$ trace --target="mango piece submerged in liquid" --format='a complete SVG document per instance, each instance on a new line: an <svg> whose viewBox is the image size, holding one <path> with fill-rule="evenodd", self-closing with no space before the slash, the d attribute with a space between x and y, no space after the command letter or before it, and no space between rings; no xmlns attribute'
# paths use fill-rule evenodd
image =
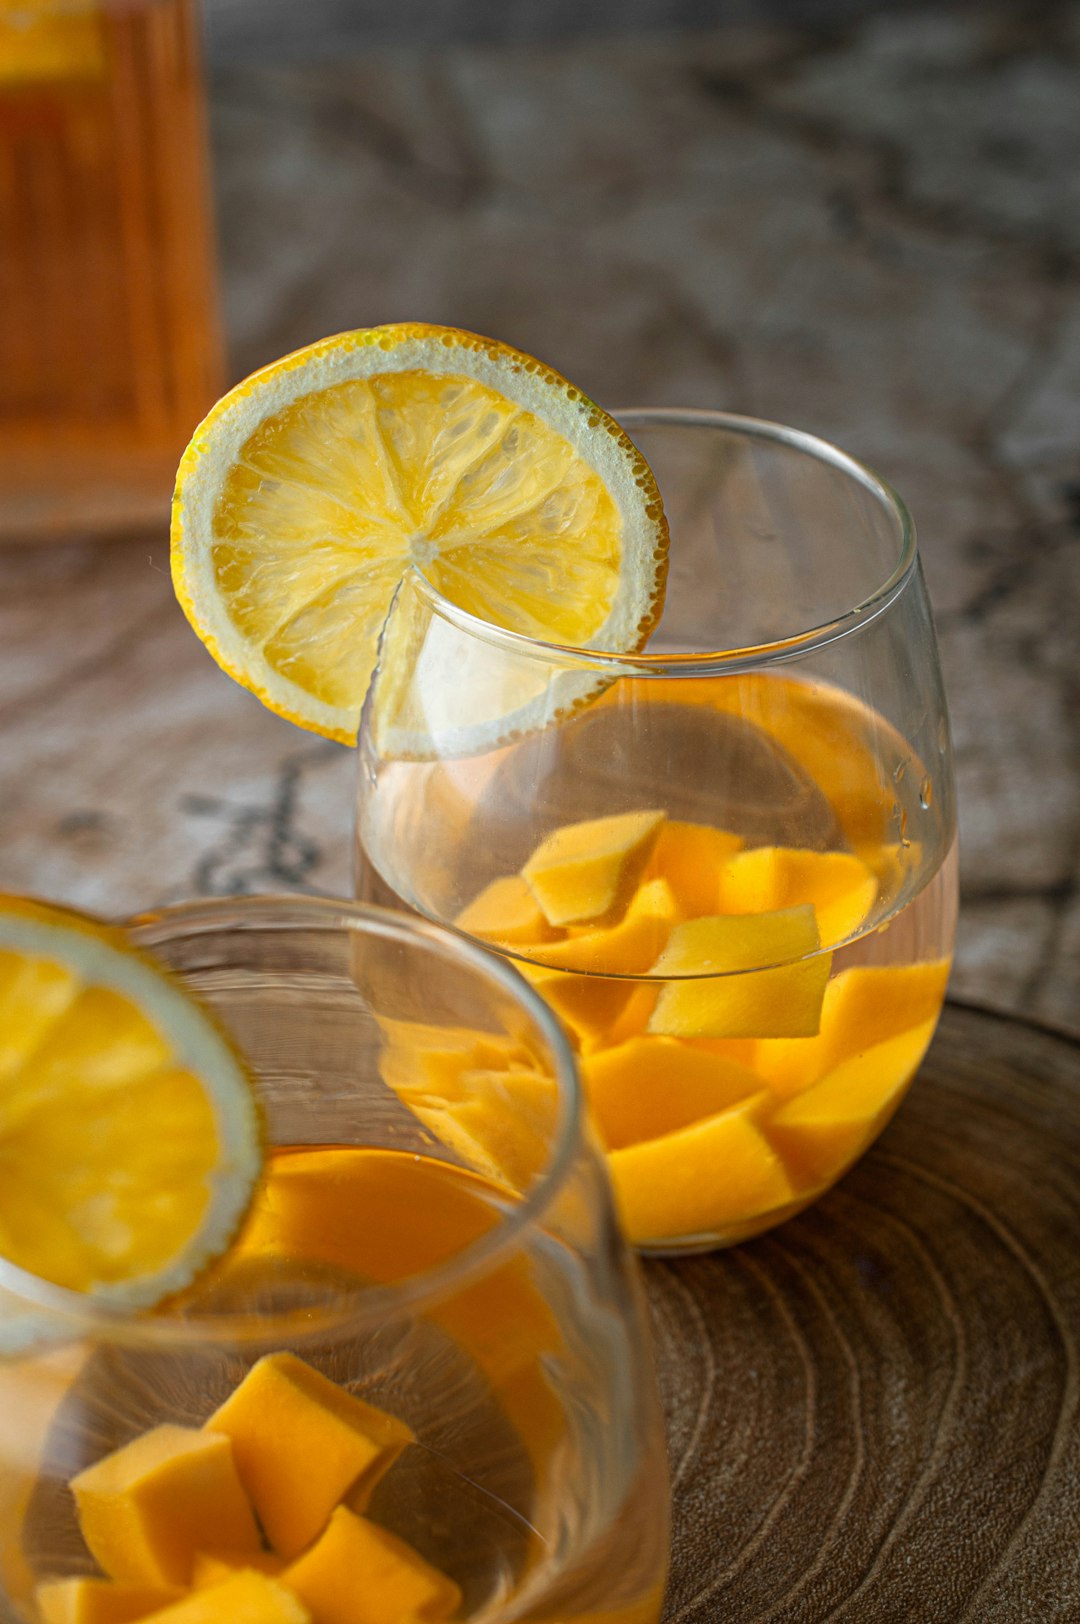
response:
<svg viewBox="0 0 1080 1624"><path fill-rule="evenodd" d="M808 904L814 907L821 942L829 947L850 937L866 919L880 889L876 875L857 857L838 851L821 852L787 847L757 847L734 856L721 868L717 884L719 912L739 914L756 914Z"/></svg>
<svg viewBox="0 0 1080 1624"><path fill-rule="evenodd" d="M96 1578L74 1577L41 1583L35 1591L35 1600L44 1624L131 1624L163 1609L184 1595L180 1589L127 1584Z"/></svg>
<svg viewBox="0 0 1080 1624"><path fill-rule="evenodd" d="M551 926L564 926L588 922L608 923L627 905L649 858L666 814L660 811L642 811L589 820L559 827L540 844L521 871Z"/></svg>
<svg viewBox="0 0 1080 1624"><path fill-rule="evenodd" d="M494 880L458 914L455 924L461 929L495 943L517 947L541 944L559 939L562 933L548 922L531 888L521 875L513 874Z"/></svg>
<svg viewBox="0 0 1080 1624"><path fill-rule="evenodd" d="M148 1431L79 1474L71 1482L81 1529L87 1546L105 1572L114 1579L163 1587L188 1585L195 1556L199 1550L219 1545L256 1552L262 1548L258 1528L235 1464L230 1441L223 1433L164 1425Z"/></svg>
<svg viewBox="0 0 1080 1624"><path fill-rule="evenodd" d="M629 1240L638 1245L710 1234L794 1201L796 1192L785 1166L756 1123L767 1096L760 1093L729 1110L662 1137L611 1152L608 1161L618 1209Z"/></svg>
<svg viewBox="0 0 1080 1624"><path fill-rule="evenodd" d="M299 1596L282 1582L255 1569L244 1569L234 1573L218 1584L191 1592L187 1597L152 1616L155 1624L313 1624L312 1614Z"/></svg>
<svg viewBox="0 0 1080 1624"><path fill-rule="evenodd" d="M579 930L562 942L539 949L537 955L545 966L612 975L639 974L649 970L667 943L671 930L680 918L672 890L665 879L658 877L639 885L620 923L604 929Z"/></svg>
<svg viewBox="0 0 1080 1624"><path fill-rule="evenodd" d="M416 1116L442 1143L459 1155L468 1167L519 1193L527 1189L549 1160L557 1102L557 1090L553 1078L540 1072L506 1071L464 1073L454 1095L438 1097L405 1087L398 1094Z"/></svg>
<svg viewBox="0 0 1080 1624"><path fill-rule="evenodd" d="M751 1069L716 1055L694 1049L674 1038L641 1035L583 1058L582 1070L588 1101L606 1148L613 1150L666 1134L718 1113L761 1090L761 1081Z"/></svg>
<svg viewBox="0 0 1080 1624"><path fill-rule="evenodd" d="M245 1569L252 1569L271 1576L279 1575L284 1565L284 1559L272 1552L264 1551L258 1553L240 1552L218 1548L212 1551L200 1552L195 1559L192 1575L192 1588L202 1588L218 1584L235 1572Z"/></svg>
<svg viewBox="0 0 1080 1624"><path fill-rule="evenodd" d="M460 1605L461 1594L457 1585L401 1540L344 1507L336 1509L318 1541L284 1572L283 1580L304 1602L315 1624L435 1624L450 1617Z"/></svg>
<svg viewBox="0 0 1080 1624"><path fill-rule="evenodd" d="M823 954L800 962L752 972L706 978L671 981L662 987L647 1029L651 1032L690 1039L705 1038L739 1039L768 1037L811 1038L819 1031L822 1003L831 967L831 955Z"/></svg>
<svg viewBox="0 0 1080 1624"><path fill-rule="evenodd" d="M834 1179L858 1154L860 1150L881 1125L914 1074L933 1035L934 1020L873 1046L841 1063L819 1081L781 1106L768 1122L768 1137L789 1166L815 1179Z"/></svg>
<svg viewBox="0 0 1080 1624"><path fill-rule="evenodd" d="M346 1494L367 1496L414 1436L410 1428L397 1418L367 1404L289 1353L274 1353L258 1361L226 1402L211 1417L206 1427L231 1439L237 1470L272 1547L283 1556L294 1557L322 1532L333 1510ZM204 1548L228 1544L223 1534L203 1541Z"/></svg>
<svg viewBox="0 0 1080 1624"><path fill-rule="evenodd" d="M824 991L819 1034L811 1042L763 1041L756 1046L753 1064L775 1093L784 1099L802 1091L845 1060L902 1033L936 1020L943 1002L950 969L949 959L890 966L854 966L838 973Z"/></svg>
<svg viewBox="0 0 1080 1624"><path fill-rule="evenodd" d="M662 877L670 886L681 914L685 917L707 916L719 912L718 877L725 863L744 847L743 837L712 826L669 819L662 825L646 870L646 878Z"/></svg>

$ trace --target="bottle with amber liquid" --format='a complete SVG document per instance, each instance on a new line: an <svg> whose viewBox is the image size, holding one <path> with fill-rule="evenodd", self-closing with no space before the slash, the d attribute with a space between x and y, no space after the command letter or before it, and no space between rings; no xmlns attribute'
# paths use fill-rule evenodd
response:
<svg viewBox="0 0 1080 1624"><path fill-rule="evenodd" d="M0 542L118 532L159 520L166 514L176 462L195 424L221 389L221 351L215 289L198 19L194 0L0 0Z"/></svg>

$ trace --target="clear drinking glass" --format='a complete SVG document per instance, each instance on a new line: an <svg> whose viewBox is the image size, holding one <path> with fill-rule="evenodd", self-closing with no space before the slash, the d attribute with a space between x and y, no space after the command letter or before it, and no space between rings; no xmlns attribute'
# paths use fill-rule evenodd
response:
<svg viewBox="0 0 1080 1624"><path fill-rule="evenodd" d="M486 942L517 965L559 1013L576 1049L627 1232L639 1247L664 1252L709 1248L749 1237L803 1208L851 1166L895 1110L929 1042L945 993L956 914L955 822L948 728L932 622L910 517L899 499L866 467L814 437L776 425L702 410L627 411L620 419L655 471L671 526L670 572L663 615L644 653L632 657L550 645L486 625L446 601L414 570L402 584L388 621L360 732L358 894L404 905Z"/></svg>
<svg viewBox="0 0 1080 1624"><path fill-rule="evenodd" d="M200 1429L264 1355L288 1353L411 1429L415 1438L376 1485L364 1517L397 1535L462 1590L454 1618L655 1624L667 1559L667 1482L660 1423L636 1274L614 1221L603 1163L583 1122L574 1060L546 1005L499 960L423 923L342 902L248 897L168 909L139 921L136 937L205 1000L250 1059L265 1117L269 1163L251 1215L226 1258L178 1300L141 1317L105 1312L0 1265L0 1326L31 1313L40 1341L0 1361L0 1617L52 1622L43 1583L98 1571L83 1539L71 1479L162 1422ZM480 1102L491 1158L480 1175L421 1122L425 1081L453 1076L466 1128L469 1102ZM449 1616L380 1602L368 1572L330 1567L330 1594L311 1607L313 1624ZM275 1422L275 1471L318 1502L334 1451L302 1420ZM279 1539L264 1515L264 1532L280 1556L305 1538L294 1520ZM244 1565L252 1558L228 1551L209 1558ZM187 1578L203 1582L205 1553Z"/></svg>

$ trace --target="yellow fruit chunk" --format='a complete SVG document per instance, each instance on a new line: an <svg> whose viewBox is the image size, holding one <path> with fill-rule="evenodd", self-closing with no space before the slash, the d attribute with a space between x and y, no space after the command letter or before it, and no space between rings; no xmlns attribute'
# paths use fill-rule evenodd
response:
<svg viewBox="0 0 1080 1624"><path fill-rule="evenodd" d="M466 1068L493 1069L531 1064L531 1053L524 1044L506 1035L487 1032L475 1028L443 1026L383 1018L378 1022L387 1044L380 1061L386 1081L393 1087L402 1082L426 1081L438 1086L456 1077Z"/></svg>
<svg viewBox="0 0 1080 1624"><path fill-rule="evenodd" d="M761 1080L748 1068L664 1036L641 1036L583 1058L582 1069L589 1104L607 1149L616 1149L671 1132L719 1112L761 1090Z"/></svg>
<svg viewBox="0 0 1080 1624"><path fill-rule="evenodd" d="M582 1040L581 1051L584 1055L600 1052L605 1048L619 1045L645 1032L656 1005L660 990L658 984L644 981L636 984L613 1021L599 1037Z"/></svg>
<svg viewBox="0 0 1080 1624"><path fill-rule="evenodd" d="M809 1086L846 1059L937 1018L944 999L950 967L949 959L895 966L856 966L840 972L826 989L822 1006L820 1034L810 1040L788 1041L782 1038L757 1044L753 1064L774 1091L785 1098Z"/></svg>
<svg viewBox="0 0 1080 1624"><path fill-rule="evenodd" d="M504 1034L493 1033L477 1028L461 1026L448 1026L384 1017L380 1017L377 1023L389 1046L420 1053L468 1053L474 1065L490 1067L518 1063L527 1052L518 1041Z"/></svg>
<svg viewBox="0 0 1080 1624"><path fill-rule="evenodd" d="M423 1124L470 1167L519 1193L527 1188L549 1160L557 1097L554 1079L539 1073L504 1071L463 1073L458 1094L441 1100L419 1091L400 1090L399 1095Z"/></svg>
<svg viewBox="0 0 1080 1624"><path fill-rule="evenodd" d="M793 1200L794 1190L784 1166L754 1122L768 1096L760 1094L715 1116L659 1138L613 1151L607 1160L622 1224L631 1242L638 1245L714 1234Z"/></svg>
<svg viewBox="0 0 1080 1624"><path fill-rule="evenodd" d="M629 980L573 972L521 963L517 967L554 1010L578 1048L586 1048L594 1044L606 1043L636 990L635 983Z"/></svg>
<svg viewBox="0 0 1080 1624"><path fill-rule="evenodd" d="M147 1432L77 1475L71 1482L83 1539L108 1576L126 1582L159 1586L185 1586L189 1583L197 1551L221 1545L257 1553L263 1545L234 1461L230 1440L221 1433L163 1425Z"/></svg>
<svg viewBox="0 0 1080 1624"><path fill-rule="evenodd" d="M231 1439L237 1470L270 1544L283 1556L292 1558L321 1533L334 1506L348 1493L363 1501L415 1435L399 1419L360 1400L290 1353L266 1355L254 1365L228 1400L211 1417L206 1427ZM233 1543L219 1536L203 1546L220 1546Z"/></svg>
<svg viewBox="0 0 1080 1624"><path fill-rule="evenodd" d="M550 1134L554 1129L558 1104L558 1089L554 1078L545 1072L512 1068L500 1071L479 1071L466 1074L463 1080L469 1095L482 1099L490 1106L505 1111L507 1115L528 1123L543 1134Z"/></svg>
<svg viewBox="0 0 1080 1624"><path fill-rule="evenodd" d="M755 848L735 855L722 868L718 882L719 910L735 914L753 914L811 903L815 908L821 942L830 945L844 940L858 929L871 909L878 893L878 878L859 858L843 852L821 852L776 846Z"/></svg>
<svg viewBox="0 0 1080 1624"><path fill-rule="evenodd" d="M454 923L461 929L486 940L509 946L526 946L548 943L559 939L561 932L553 928L545 917L533 892L523 877L515 874L492 881L457 917Z"/></svg>
<svg viewBox="0 0 1080 1624"><path fill-rule="evenodd" d="M666 572L667 528L655 479L618 424L557 373L506 345L451 328L405 323L338 334L281 359L235 386L198 427L178 469L172 526L172 571L177 597L200 638L220 665L276 712L326 735L353 742L388 608L402 578L415 566L450 603L490 624L549 641L620 651L642 648L659 616ZM508 714L483 714L483 698L473 683L474 748L549 715L546 671ZM401 749L422 750L428 740L401 726ZM460 655L447 665L445 684L463 680ZM383 690L396 653L384 644Z"/></svg>
<svg viewBox="0 0 1080 1624"><path fill-rule="evenodd" d="M295 1592L273 1577L251 1568L235 1572L218 1584L192 1592L188 1597L153 1615L154 1624L313 1624L311 1613Z"/></svg>
<svg viewBox="0 0 1080 1624"><path fill-rule="evenodd" d="M273 1270L282 1254L341 1270L367 1282L397 1283L459 1255L503 1221L489 1183L430 1157L371 1149L319 1147L290 1153L274 1163L236 1250L241 1267L264 1261ZM433 1321L457 1340L489 1381L493 1397L501 1404L544 1480L552 1452L560 1447L566 1432L565 1413L546 1375L547 1356L562 1347L558 1324L533 1280L528 1259L518 1255L430 1310Z"/></svg>
<svg viewBox="0 0 1080 1624"><path fill-rule="evenodd" d="M217 1584L239 1570L250 1569L273 1576L280 1573L284 1565L284 1559L273 1553L264 1551L259 1553L218 1550L210 1552L200 1552L195 1559L192 1575L192 1586L197 1589Z"/></svg>
<svg viewBox="0 0 1080 1624"><path fill-rule="evenodd" d="M610 923L626 906L646 866L665 815L662 811L644 811L588 820L558 828L542 842L521 870L550 924L560 926L587 922Z"/></svg>
<svg viewBox="0 0 1080 1624"><path fill-rule="evenodd" d="M646 872L647 877L660 876L667 880L673 891L678 908L684 917L711 915L718 911L718 874L723 865L744 846L744 840L733 833L707 825L668 820L661 829Z"/></svg>
<svg viewBox="0 0 1080 1624"><path fill-rule="evenodd" d="M932 1038L935 1022L931 1020L858 1054L840 1064L819 1081L780 1107L767 1126L768 1137L789 1167L819 1180L836 1177L856 1156L896 1104L916 1070Z"/></svg>
<svg viewBox="0 0 1080 1624"><path fill-rule="evenodd" d="M753 1038L771 1035L802 1036L817 1033L823 993L830 969L829 954L800 958L814 952L819 940L813 909L808 905L756 915L725 915L689 920L675 927L653 974L689 977L663 985L647 1029L652 1033L687 1038ZM773 968L755 969L751 966L773 963ZM777 958L800 961L776 965ZM745 974L724 973L746 970Z"/></svg>
<svg viewBox="0 0 1080 1624"><path fill-rule="evenodd" d="M754 1069L754 1061L758 1040L750 1039L699 1038L701 1039L682 1039L689 1047L733 1061L742 1066Z"/></svg>
<svg viewBox="0 0 1080 1624"><path fill-rule="evenodd" d="M43 1583L35 1590L35 1599L43 1624L130 1624L164 1608L183 1595L181 1589L122 1584L100 1579L77 1577Z"/></svg>
<svg viewBox="0 0 1080 1624"><path fill-rule="evenodd" d="M183 1287L228 1245L246 1209L261 1161L259 1122L252 1091L239 1058L197 1004L117 930L66 910L13 897L0 898L0 1254L28 1272L61 1286L128 1304L150 1304ZM10 1342L15 1333L9 1320L0 1338Z"/></svg>
<svg viewBox="0 0 1080 1624"><path fill-rule="evenodd" d="M379 1059L380 1074L387 1085L397 1091L419 1089L441 1096L450 1096L458 1091L461 1075L470 1070L528 1065L529 1056L522 1047L475 1032L463 1032L457 1036L449 1029L444 1040L414 1042L403 1034L383 1051Z"/></svg>
<svg viewBox="0 0 1080 1624"><path fill-rule="evenodd" d="M688 920L672 929L668 944L652 968L655 976L701 976L761 968L799 959L815 951L820 944L813 908L806 905L752 915L718 915Z"/></svg>
<svg viewBox="0 0 1080 1624"><path fill-rule="evenodd" d="M642 973L650 968L663 948L679 916L671 888L662 877L641 884L632 900L622 921L608 929L584 931L552 946L542 947L538 955L546 965L581 971L593 971L611 975Z"/></svg>
<svg viewBox="0 0 1080 1624"><path fill-rule="evenodd" d="M285 1572L284 1580L308 1607L314 1624L429 1624L448 1619L460 1606L461 1594L458 1586L401 1540L344 1507L337 1508L320 1540Z"/></svg>
<svg viewBox="0 0 1080 1624"><path fill-rule="evenodd" d="M687 1038L715 1038L812 1037L819 1029L822 1002L831 967L831 954L821 954L801 962L755 972L667 982L662 988L647 1029L651 1033Z"/></svg>

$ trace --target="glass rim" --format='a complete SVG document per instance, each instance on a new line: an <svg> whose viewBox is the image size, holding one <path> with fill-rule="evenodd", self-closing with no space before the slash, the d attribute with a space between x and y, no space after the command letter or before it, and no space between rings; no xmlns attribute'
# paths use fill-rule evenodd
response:
<svg viewBox="0 0 1080 1624"><path fill-rule="evenodd" d="M773 421L706 408L684 407L632 407L611 414L633 439L634 428L671 427L715 429L790 448L839 470L874 495L896 524L899 551L897 561L886 579L867 596L840 615L782 639L705 652L622 653L545 640L502 628L454 604L413 564L403 575L439 617L475 637L513 653L561 665L571 664L615 676L655 677L696 677L739 672L788 663L857 633L878 619L905 591L918 566L918 539L913 518L899 494L867 464L816 435Z"/></svg>
<svg viewBox="0 0 1080 1624"><path fill-rule="evenodd" d="M490 1272L554 1203L583 1142L583 1091L570 1043L549 1006L512 965L475 944L468 937L422 918L363 902L302 894L270 893L187 900L131 916L125 923L137 945L153 954L155 933L160 940L207 935L228 927L285 932L302 928L352 930L415 948L419 945L476 971L523 1008L550 1046L560 1106L549 1159L534 1184L518 1204L502 1213L493 1228L450 1256L397 1282L364 1286L334 1294L323 1312L308 1306L278 1314L228 1313L170 1318L151 1307L111 1303L47 1282L0 1257L0 1296L14 1300L30 1316L44 1314L33 1345L97 1333L113 1341L174 1344L228 1340L240 1343L265 1340L276 1332L307 1335L327 1326L354 1326L386 1320L444 1297L449 1290ZM0 1359L4 1353L3 1318L0 1314ZM218 1257L205 1266L208 1275L222 1259ZM182 972L167 970L183 982Z"/></svg>

